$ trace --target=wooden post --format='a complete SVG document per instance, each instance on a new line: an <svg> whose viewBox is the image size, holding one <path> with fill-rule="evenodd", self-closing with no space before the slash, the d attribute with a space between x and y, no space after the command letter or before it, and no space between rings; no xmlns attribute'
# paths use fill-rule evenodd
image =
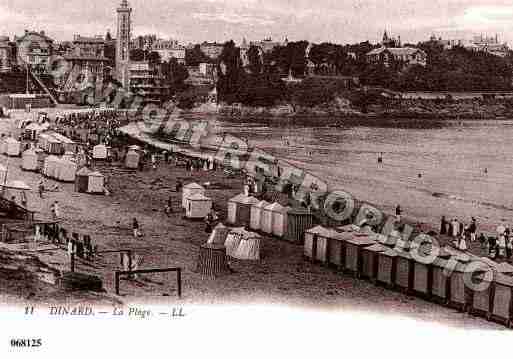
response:
<svg viewBox="0 0 513 359"><path fill-rule="evenodd" d="M72 273L75 272L75 254L72 252L70 255L70 268L71 266L70 270Z"/></svg>
<svg viewBox="0 0 513 359"><path fill-rule="evenodd" d="M200 247L200 251L197 266L197 272L201 273L203 277L214 278L221 275L229 273L229 269L227 261L226 250L225 245L207 244Z"/></svg>
<svg viewBox="0 0 513 359"><path fill-rule="evenodd" d="M177 277L178 293L178 297L181 298L182 290L181 270L180 268L179 268L178 267L177 273Z"/></svg>
<svg viewBox="0 0 513 359"><path fill-rule="evenodd" d="M128 259L128 267L129 271L131 271L133 270L132 265L132 251L130 250L127 251ZM131 273L129 274L128 275L128 279L133 279L133 275Z"/></svg>
<svg viewBox="0 0 513 359"><path fill-rule="evenodd" d="M119 272L117 270L115 273L115 291L116 295L120 296L119 295L119 280L120 280L119 276Z"/></svg>

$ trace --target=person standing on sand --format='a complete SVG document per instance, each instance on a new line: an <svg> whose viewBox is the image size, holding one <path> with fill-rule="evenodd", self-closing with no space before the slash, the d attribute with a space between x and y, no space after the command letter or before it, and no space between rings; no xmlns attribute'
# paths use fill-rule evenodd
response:
<svg viewBox="0 0 513 359"><path fill-rule="evenodd" d="M499 249L499 256L504 256L505 254L505 249L506 245L505 240L505 233L506 229L504 225L502 223L498 225L496 229L498 240L498 244L497 242Z"/></svg>
<svg viewBox="0 0 513 359"><path fill-rule="evenodd" d="M446 226L447 222L445 216L442 216L441 220L440 235L445 235L446 233Z"/></svg>
<svg viewBox="0 0 513 359"><path fill-rule="evenodd" d="M59 208L58 201L55 201L51 206L51 210L52 216L54 221L57 221L59 218L60 211Z"/></svg>
<svg viewBox="0 0 513 359"><path fill-rule="evenodd" d="M475 242L477 235L477 223L475 218L473 217L472 216L472 221L470 225L469 226L470 240L471 242Z"/></svg>
<svg viewBox="0 0 513 359"><path fill-rule="evenodd" d="M399 204L398 206L397 204L396 208L395 213L396 211L396 219L399 223L401 220L401 218L402 210Z"/></svg>
<svg viewBox="0 0 513 359"><path fill-rule="evenodd" d="M41 199L43 198L44 190L44 181L42 178L38 185L38 189L39 195Z"/></svg>
<svg viewBox="0 0 513 359"><path fill-rule="evenodd" d="M457 238L459 229L459 224L457 220L455 219L453 219L451 223L452 231L451 235L452 235L453 238Z"/></svg>
<svg viewBox="0 0 513 359"><path fill-rule="evenodd" d="M140 231L140 227L138 222L136 218L133 218L133 220L132 225L134 238L138 239L136 238L142 237L142 235Z"/></svg>

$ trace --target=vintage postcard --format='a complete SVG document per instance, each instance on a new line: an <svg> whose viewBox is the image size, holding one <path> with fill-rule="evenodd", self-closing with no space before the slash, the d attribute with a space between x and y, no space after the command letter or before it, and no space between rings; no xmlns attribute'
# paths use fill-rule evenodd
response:
<svg viewBox="0 0 513 359"><path fill-rule="evenodd" d="M446 354L463 356L491 355L489 349L507 345L513 322L513 46L513 1L260 0L102 0L78 1L0 0L0 358L90 356L86 350L128 357L144 355L266 357L337 355L426 355L427 336Z"/></svg>

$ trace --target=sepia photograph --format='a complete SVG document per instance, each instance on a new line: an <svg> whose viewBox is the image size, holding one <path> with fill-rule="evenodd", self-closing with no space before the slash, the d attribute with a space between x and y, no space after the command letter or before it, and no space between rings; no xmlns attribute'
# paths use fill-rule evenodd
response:
<svg viewBox="0 0 513 359"><path fill-rule="evenodd" d="M342 353L368 357L388 353L400 357L414 354L391 345L401 340L419 356L431 357L417 346L428 337L438 344L420 344L465 357L493 355L487 348L506 350L513 322L513 44L513 1L479 0L320 0L316 2L301 0L0 0L0 353L33 357L85 355L79 348L93 348L106 355L168 356L313 357ZM453 353L448 347L463 340Z"/></svg>

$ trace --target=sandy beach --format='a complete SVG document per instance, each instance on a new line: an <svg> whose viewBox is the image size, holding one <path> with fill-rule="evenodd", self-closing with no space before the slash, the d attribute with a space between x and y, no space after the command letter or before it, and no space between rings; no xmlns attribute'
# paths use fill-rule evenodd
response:
<svg viewBox="0 0 513 359"><path fill-rule="evenodd" d="M62 213L62 225L72 231L90 235L100 250L133 249L141 259L141 267L183 267L184 286L182 303L188 304L262 304L285 305L318 310L370 312L380 315L404 316L423 321L442 323L455 327L481 329L503 329L503 327L450 309L374 285L305 261L302 256L303 247L270 238L263 238L261 255L263 260L254 263L232 260L233 274L215 280L204 280L195 271L198 249L207 239L204 223L185 220L179 210L181 196L173 189L178 178L186 182L211 183L213 188L207 188L206 194L213 198L216 207L225 215L227 200L241 192L242 182L240 178L228 178L221 172L189 172L171 165L162 165L155 171L134 172L123 169L120 165L96 164L95 168L105 175L109 184L110 196L99 196L75 193L73 184L64 184L46 180L48 185L58 184L60 191L45 193L44 199L39 199L36 189L41 176L35 173L20 171L20 159L9 159L9 179L21 179L31 186L32 190L28 195L28 207L36 212L36 217L40 219L50 218L50 206L53 201L59 201ZM68 297L48 295L51 286L39 285L39 291L27 288L0 296L3 303L14 304L18 298L37 302L56 301L86 302L95 301L109 305L116 303L176 303L176 286L173 273L141 276L135 281L121 281L121 296L114 296L114 270L119 269L119 256L105 254L92 264L79 262L76 270L101 276L107 293L98 298L76 294ZM145 236L140 241L133 238L130 228L131 220L136 217ZM169 217L162 211L169 196L173 198L175 212ZM65 258L64 250L54 250L43 255ZM8 158L0 155L0 162L5 164Z"/></svg>

